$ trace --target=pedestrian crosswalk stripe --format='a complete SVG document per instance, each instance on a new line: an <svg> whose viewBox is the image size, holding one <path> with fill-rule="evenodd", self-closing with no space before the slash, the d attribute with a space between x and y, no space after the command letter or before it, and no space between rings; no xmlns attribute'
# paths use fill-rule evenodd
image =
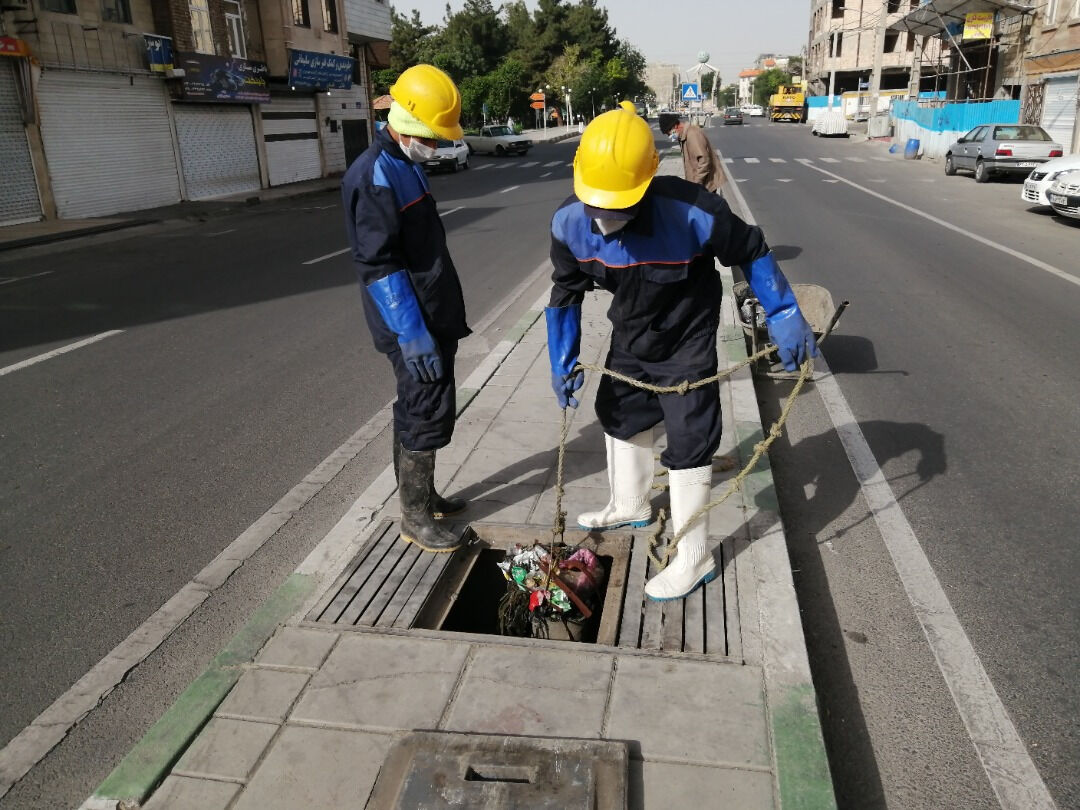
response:
<svg viewBox="0 0 1080 810"><path fill-rule="evenodd" d="M826 157L823 157L819 159L823 162L830 163L837 163L841 162L838 159Z"/></svg>
<svg viewBox="0 0 1080 810"><path fill-rule="evenodd" d="M769 158L770 162L775 163L782 163L780 164L786 163L786 160L781 158Z"/></svg>
<svg viewBox="0 0 1080 810"><path fill-rule="evenodd" d="M749 164L756 164L760 162L758 158L745 158L745 162Z"/></svg>
<svg viewBox="0 0 1080 810"><path fill-rule="evenodd" d="M565 163L566 168L567 167L573 167L573 161Z"/></svg>
<svg viewBox="0 0 1080 810"><path fill-rule="evenodd" d="M850 156L846 159L851 162L862 163L867 162L863 158Z"/></svg>
<svg viewBox="0 0 1080 810"><path fill-rule="evenodd" d="M881 162L892 162L892 159L886 157L880 156L874 156L873 160Z"/></svg>
<svg viewBox="0 0 1080 810"><path fill-rule="evenodd" d="M824 179L823 182L828 183L837 183L840 181L836 179Z"/></svg>
<svg viewBox="0 0 1080 810"><path fill-rule="evenodd" d="M539 161L531 161L525 163L520 167L524 168L528 168L533 167L539 165Z"/></svg>
<svg viewBox="0 0 1080 810"><path fill-rule="evenodd" d="M518 162L517 161L509 163L504 163L498 166L498 168L503 169L518 166Z"/></svg>
<svg viewBox="0 0 1080 810"><path fill-rule="evenodd" d="M735 162L733 158L724 158L723 161L726 164L732 164Z"/></svg>
<svg viewBox="0 0 1080 810"><path fill-rule="evenodd" d="M776 182L787 183L792 182L792 179L788 178L780 178L776 180L778 181Z"/></svg>
<svg viewBox="0 0 1080 810"><path fill-rule="evenodd" d="M483 165L476 166L475 169L477 171L489 168L491 168L493 164L481 164Z"/></svg>
<svg viewBox="0 0 1080 810"><path fill-rule="evenodd" d="M559 160L555 160L557 161L552 161L544 164L544 168L549 168L561 165L563 161Z"/></svg>

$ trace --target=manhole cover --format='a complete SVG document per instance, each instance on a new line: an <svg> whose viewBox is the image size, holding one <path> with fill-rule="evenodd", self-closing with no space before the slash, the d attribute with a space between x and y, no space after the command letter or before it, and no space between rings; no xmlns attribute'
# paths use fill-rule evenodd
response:
<svg viewBox="0 0 1080 810"><path fill-rule="evenodd" d="M370 810L442 810L450 808L469 808L473 810L593 810L627 807L626 785L628 754L625 742L479 735L442 732L410 732L391 746L366 807Z"/></svg>

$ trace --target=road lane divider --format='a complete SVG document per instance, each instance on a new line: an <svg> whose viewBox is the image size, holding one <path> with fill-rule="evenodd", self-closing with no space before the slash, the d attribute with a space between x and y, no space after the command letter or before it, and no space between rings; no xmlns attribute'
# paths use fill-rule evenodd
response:
<svg viewBox="0 0 1080 810"><path fill-rule="evenodd" d="M330 259L348 252L351 249L347 247L325 255L303 262L303 265L311 265Z"/></svg>
<svg viewBox="0 0 1080 810"><path fill-rule="evenodd" d="M503 194L520 188L519 184L502 189L497 193Z"/></svg>
<svg viewBox="0 0 1080 810"><path fill-rule="evenodd" d="M456 212L464 209L466 206L458 206L456 207L444 212L440 212L438 216L443 217Z"/></svg>
<svg viewBox="0 0 1080 810"><path fill-rule="evenodd" d="M100 341L123 332L125 330L111 330L27 359L0 369L0 377L7 374L50 359Z"/></svg>

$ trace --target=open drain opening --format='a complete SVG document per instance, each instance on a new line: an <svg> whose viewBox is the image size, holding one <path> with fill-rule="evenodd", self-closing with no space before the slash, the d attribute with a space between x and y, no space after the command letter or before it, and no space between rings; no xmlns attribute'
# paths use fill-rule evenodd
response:
<svg viewBox="0 0 1080 810"><path fill-rule="evenodd" d="M536 767L500 765L496 764L474 765L467 766L464 778L466 782L491 782L504 783L531 784L536 780L538 771Z"/></svg>

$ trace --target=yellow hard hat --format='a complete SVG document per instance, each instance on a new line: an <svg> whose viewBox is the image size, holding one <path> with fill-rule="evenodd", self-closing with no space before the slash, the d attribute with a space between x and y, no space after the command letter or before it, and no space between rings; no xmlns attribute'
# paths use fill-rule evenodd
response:
<svg viewBox="0 0 1080 810"><path fill-rule="evenodd" d="M463 131L460 125L461 95L451 78L436 66L420 64L406 69L389 89L391 95L406 111L426 125L441 138L452 140L462 138Z"/></svg>
<svg viewBox="0 0 1080 810"><path fill-rule="evenodd" d="M659 160L651 128L641 117L621 108L604 113L593 120L584 130L574 160L574 190L577 197L588 206L607 209L622 209L631 207L640 201L657 169Z"/></svg>
<svg viewBox="0 0 1080 810"><path fill-rule="evenodd" d="M636 107L634 103L628 100L624 100L620 102L618 106L627 111L636 114L637 112Z"/></svg>

